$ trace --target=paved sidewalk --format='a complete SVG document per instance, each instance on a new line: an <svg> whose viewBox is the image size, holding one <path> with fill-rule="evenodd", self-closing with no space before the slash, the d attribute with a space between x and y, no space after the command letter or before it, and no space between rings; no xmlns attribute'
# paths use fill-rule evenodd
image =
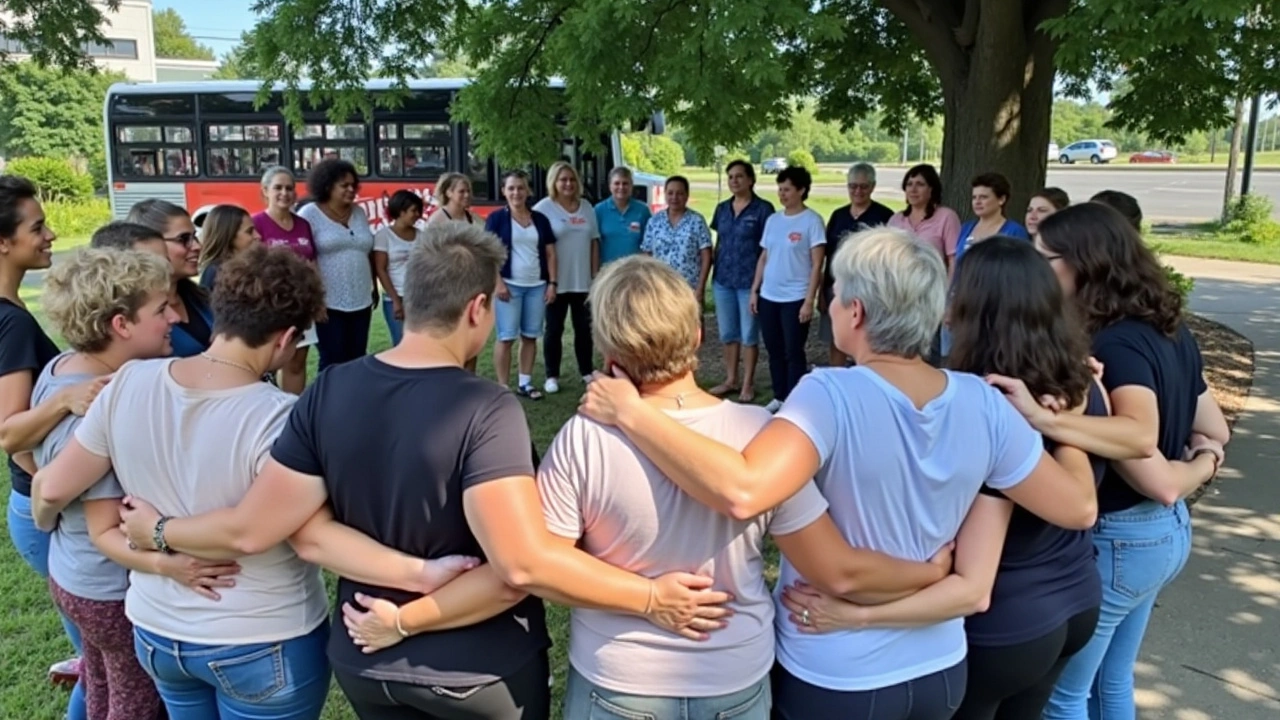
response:
<svg viewBox="0 0 1280 720"><path fill-rule="evenodd" d="M1135 671L1140 720L1274 720L1280 716L1280 531L1280 483L1275 482L1280 466L1280 293L1280 267L1171 257L1165 260L1196 280L1191 310L1239 331L1254 342L1256 369L1252 393L1236 425L1219 483L1193 509L1194 539L1193 552L1182 575L1161 595Z"/></svg>

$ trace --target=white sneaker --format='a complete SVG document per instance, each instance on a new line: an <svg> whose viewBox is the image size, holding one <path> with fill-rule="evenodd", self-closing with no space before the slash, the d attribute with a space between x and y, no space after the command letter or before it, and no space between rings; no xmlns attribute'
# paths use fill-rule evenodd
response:
<svg viewBox="0 0 1280 720"><path fill-rule="evenodd" d="M765 407L766 410L771 413L775 413L781 408L783 403L779 400L775 399L769 402Z"/></svg>
<svg viewBox="0 0 1280 720"><path fill-rule="evenodd" d="M544 384L544 391L548 394L555 394L559 392L558 378L547 378Z"/></svg>

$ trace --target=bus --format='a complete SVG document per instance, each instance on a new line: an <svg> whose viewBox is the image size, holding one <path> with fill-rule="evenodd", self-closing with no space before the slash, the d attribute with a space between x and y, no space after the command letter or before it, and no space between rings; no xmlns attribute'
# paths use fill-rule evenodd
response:
<svg viewBox="0 0 1280 720"><path fill-rule="evenodd" d="M361 175L358 201L376 231L385 221L385 205L392 193L405 188L423 197L428 214L436 208L434 189L438 178L450 170L470 177L473 191L473 212L482 216L504 205L499 179L509 169L475 151L468 124L452 120L448 109L457 93L468 83L466 79L428 79L408 81L409 94L398 108L375 108L371 121L332 122L324 108L304 110L302 126L291 127L282 114L283 94L278 86L264 105L256 104L261 82L253 80L113 84L104 103L109 196L113 217L122 219L135 202L157 197L187 208L198 227L213 206L229 203L254 211L264 206L260 186L261 172L277 164L294 170L303 196L306 172L321 159L337 157L351 162ZM609 196L608 172L622 163L620 136L616 130L600 139L605 149L599 155L588 151L581 139L565 138L559 149L560 158L574 164L582 179L584 200L595 202ZM663 177L635 172L635 197L657 209L664 206ZM543 168L524 166L530 174L534 199L546 194ZM365 90L372 95L391 92L392 80L369 80ZM653 132L663 132L660 113L649 119Z"/></svg>

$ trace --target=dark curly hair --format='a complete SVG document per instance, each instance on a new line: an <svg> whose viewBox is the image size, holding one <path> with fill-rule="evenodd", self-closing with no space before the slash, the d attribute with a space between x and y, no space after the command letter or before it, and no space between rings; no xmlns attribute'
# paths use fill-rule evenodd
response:
<svg viewBox="0 0 1280 720"><path fill-rule="evenodd" d="M1030 242L999 235L976 244L967 251L956 275L950 314L952 346L948 361L951 369L983 375L994 373L1022 379L1034 396L1050 395L1067 399L1073 408L1084 401L1093 378L1085 362L1089 351L1088 338L1079 326L1050 265Z"/></svg>
<svg viewBox="0 0 1280 720"><path fill-rule="evenodd" d="M324 309L324 291L318 272L287 247L269 248L259 245L238 254L221 265L212 294L211 306L215 318L213 334L240 340L255 348L265 345L274 334L293 328L300 333L310 327Z"/></svg>
<svg viewBox="0 0 1280 720"><path fill-rule="evenodd" d="M910 167L903 177L902 189L905 193L908 182L915 177L921 177L931 189L930 199L926 206L925 219L930 219L941 202L943 193L943 188L940 176L936 168L932 164L925 163ZM902 212L904 216L910 217L912 209L909 204Z"/></svg>
<svg viewBox="0 0 1280 720"><path fill-rule="evenodd" d="M20 204L24 200L37 198L37 189L31 181L23 177L14 175L0 176L0 238L12 238L21 224L25 220L20 209Z"/></svg>
<svg viewBox="0 0 1280 720"><path fill-rule="evenodd" d="M802 166L788 166L780 171L776 177L776 181L780 184L783 182L789 182L802 193L802 199L807 201L812 187L812 176L810 172Z"/></svg>
<svg viewBox="0 0 1280 720"><path fill-rule="evenodd" d="M975 176L971 181L971 188L984 187L989 188L998 199L1006 200L1011 194L1012 190L1010 181L1002 174L995 172L987 172Z"/></svg>
<svg viewBox="0 0 1280 720"><path fill-rule="evenodd" d="M1092 334L1123 319L1132 318L1149 324L1172 338L1182 322L1183 300L1171 285L1162 266L1129 221L1110 206L1093 201L1069 207L1045 218L1038 228L1041 243L1064 262L1075 274L1075 303L1087 330Z"/></svg>
<svg viewBox="0 0 1280 720"><path fill-rule="evenodd" d="M312 166L307 177L307 187L309 195L313 202L323 203L329 200L334 188L345 176L349 175L354 179L355 189L359 190L360 178L357 169L351 162L337 158L324 160Z"/></svg>

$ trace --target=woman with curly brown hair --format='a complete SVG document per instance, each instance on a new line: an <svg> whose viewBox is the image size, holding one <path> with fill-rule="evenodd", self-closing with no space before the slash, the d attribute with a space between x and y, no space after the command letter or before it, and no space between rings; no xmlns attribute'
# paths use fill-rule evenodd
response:
<svg viewBox="0 0 1280 720"><path fill-rule="evenodd" d="M1098 489L1099 519L1092 539L1102 583L1102 602L1098 625L1090 642L1068 662L1043 714L1047 720L1083 720L1089 717L1134 718L1133 668L1157 594L1180 572L1190 551L1190 524L1184 498L1217 472L1230 431L1205 382L1199 347L1182 319L1183 299L1168 283L1162 267L1131 224L1115 210L1097 203L1086 203L1059 211L1041 221L1035 247L1045 256L1092 339L1092 353L1104 366L1102 378L1111 406L1111 417L1097 417L1045 410L1023 383L1007 378L994 378L1023 414L1046 437L1111 460Z"/></svg>

